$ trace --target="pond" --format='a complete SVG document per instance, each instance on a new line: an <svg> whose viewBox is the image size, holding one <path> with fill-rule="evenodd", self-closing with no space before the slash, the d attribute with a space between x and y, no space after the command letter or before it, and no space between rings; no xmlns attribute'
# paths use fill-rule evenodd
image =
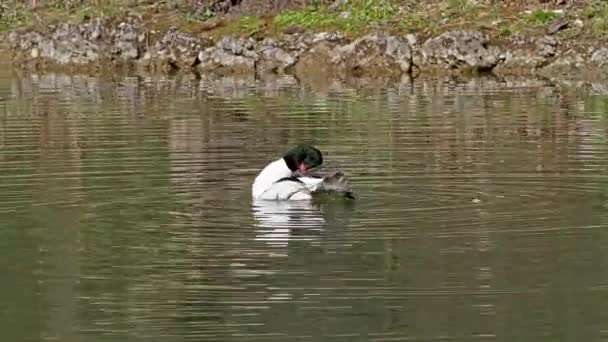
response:
<svg viewBox="0 0 608 342"><path fill-rule="evenodd" d="M607 97L588 90L562 88L543 82L509 81L481 78L470 80L419 80L379 86L358 86L335 82L321 85L301 84L289 78L258 82L229 79L213 80L190 77L84 76L61 74L17 74L4 71L0 76L0 264L2 269L0 322L4 336L11 341L376 341L444 340L547 341L565 340L600 341L608 339L608 214ZM340 170L350 178L357 200L349 202L251 204L251 184L257 172L299 142L310 142L323 151L326 171Z"/></svg>

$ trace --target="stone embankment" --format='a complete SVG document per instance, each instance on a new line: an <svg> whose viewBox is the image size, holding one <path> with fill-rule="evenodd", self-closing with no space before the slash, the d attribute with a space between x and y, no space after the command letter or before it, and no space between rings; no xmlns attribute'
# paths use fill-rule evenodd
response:
<svg viewBox="0 0 608 342"><path fill-rule="evenodd" d="M127 66L138 70L156 72L190 72L227 76L241 75L290 74L300 78L312 74L336 77L399 77L405 75L415 76L427 74L476 73L491 73L502 76L517 75L534 75L546 77L601 77L603 69L608 67L608 46L594 46L561 41L553 35L527 37L515 35L505 41L493 43L485 33L474 30L453 30L424 40L416 34L393 35L380 32L349 39L339 32L309 32L297 30L272 37L259 38L226 36L215 39L171 29L163 33L148 29L135 17L117 23L101 17L79 24L65 24L50 26L45 32L21 29L4 32L2 40L10 51L12 60L17 66L41 69L51 67L74 69L102 69Z"/></svg>

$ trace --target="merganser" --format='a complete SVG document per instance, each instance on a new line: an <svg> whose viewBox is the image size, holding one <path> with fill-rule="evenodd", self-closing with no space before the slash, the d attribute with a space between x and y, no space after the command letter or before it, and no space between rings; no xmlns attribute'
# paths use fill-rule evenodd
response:
<svg viewBox="0 0 608 342"><path fill-rule="evenodd" d="M282 157L268 164L257 176L252 186L252 195L254 199L261 200L308 200L312 199L314 194L322 192L335 192L342 193L349 198L354 198L349 184L342 173L338 172L326 177L309 177L305 176L309 170L322 165L323 161L322 153L317 148L305 144L296 146L289 151Z"/></svg>

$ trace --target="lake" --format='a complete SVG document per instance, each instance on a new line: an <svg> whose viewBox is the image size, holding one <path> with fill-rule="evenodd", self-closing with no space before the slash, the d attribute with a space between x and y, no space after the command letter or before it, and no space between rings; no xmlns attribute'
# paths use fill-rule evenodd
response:
<svg viewBox="0 0 608 342"><path fill-rule="evenodd" d="M301 83L289 78L264 81L186 77L84 76L51 73L19 74L4 70L0 74L0 264L4 274L0 283L0 327L9 341L509 341L605 341L608 337L608 212L608 97L592 89L562 87L543 82L481 78L470 80L406 80L397 84ZM357 197L356 201L251 204L251 183L259 170L300 142L312 143L324 152L324 172L339 170L348 175Z"/></svg>

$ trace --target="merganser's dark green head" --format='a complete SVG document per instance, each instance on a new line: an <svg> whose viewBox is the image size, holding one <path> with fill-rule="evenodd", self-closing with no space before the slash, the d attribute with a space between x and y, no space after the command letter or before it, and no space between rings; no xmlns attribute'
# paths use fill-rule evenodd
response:
<svg viewBox="0 0 608 342"><path fill-rule="evenodd" d="M283 158L289 168L292 172L299 171L304 174L310 169L322 165L323 161L322 153L316 148L310 145L306 144L302 144L295 147L290 150Z"/></svg>

